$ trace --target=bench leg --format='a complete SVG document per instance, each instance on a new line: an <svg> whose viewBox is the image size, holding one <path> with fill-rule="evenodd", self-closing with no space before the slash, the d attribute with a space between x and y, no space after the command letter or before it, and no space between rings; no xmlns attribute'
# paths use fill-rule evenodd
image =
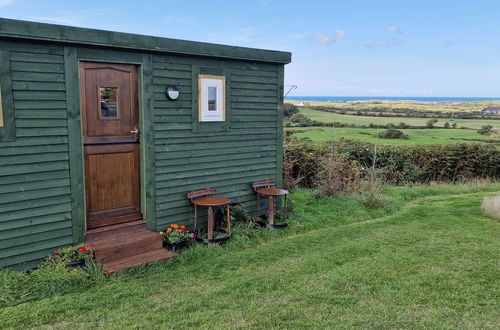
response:
<svg viewBox="0 0 500 330"><path fill-rule="evenodd" d="M257 215L258 217L261 216L260 211L260 194L257 193Z"/></svg>
<svg viewBox="0 0 500 330"><path fill-rule="evenodd" d="M274 203L273 196L269 196L268 199L268 204L269 202L268 209L268 223L272 225L274 224Z"/></svg>
<svg viewBox="0 0 500 330"><path fill-rule="evenodd" d="M212 207L209 207L208 210L208 239L211 240L213 239L214 220L213 211ZM211 244L212 243L208 243L209 248Z"/></svg>
<svg viewBox="0 0 500 330"><path fill-rule="evenodd" d="M287 219L287 195L285 195L284 198L283 214L283 220L286 221Z"/></svg>
<svg viewBox="0 0 500 330"><path fill-rule="evenodd" d="M227 214L228 228L227 226L228 234L232 233L231 232L231 222L230 211L230 207L231 206L227 205Z"/></svg>

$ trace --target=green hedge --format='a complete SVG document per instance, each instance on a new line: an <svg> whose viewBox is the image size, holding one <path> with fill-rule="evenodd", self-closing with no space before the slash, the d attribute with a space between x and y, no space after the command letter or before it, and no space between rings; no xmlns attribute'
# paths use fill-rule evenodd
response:
<svg viewBox="0 0 500 330"><path fill-rule="evenodd" d="M342 156L358 167L361 173L365 173L373 164L375 157L375 167L381 173L382 179L391 184L426 183L433 181L444 182L453 182L470 179L500 179L500 150L493 146L480 144L464 144L421 146L383 146L353 141L329 142L321 144L313 143L306 138L296 138L292 137L287 140L286 147L286 160L293 164L291 168L291 177L301 178L300 186L313 187L316 173L320 170L320 159L330 154Z"/></svg>

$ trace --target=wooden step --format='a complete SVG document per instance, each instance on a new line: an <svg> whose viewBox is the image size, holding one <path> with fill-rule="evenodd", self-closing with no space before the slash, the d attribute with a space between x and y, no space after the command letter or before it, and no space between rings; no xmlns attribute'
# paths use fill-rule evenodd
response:
<svg viewBox="0 0 500 330"><path fill-rule="evenodd" d="M107 226L88 230L87 233L87 240L96 240L102 237L107 237L111 231L114 235L124 232L134 232L140 229L146 229L146 222L143 220L138 220L136 221L128 222L126 223Z"/></svg>
<svg viewBox="0 0 500 330"><path fill-rule="evenodd" d="M135 255L129 257L116 260L112 262L105 263L103 266L103 269L106 275L110 275L117 272L121 270L149 263L154 261L165 260L175 257L176 255L175 253L168 251L164 249L159 249Z"/></svg>
<svg viewBox="0 0 500 330"><path fill-rule="evenodd" d="M135 221L133 222L115 225L89 230L87 233L86 242L90 244L95 250L95 257L98 262L102 264L105 272L110 274L123 269L147 263L152 261L172 258L176 255L163 249L163 237L157 233L147 230L145 221Z"/></svg>
<svg viewBox="0 0 500 330"><path fill-rule="evenodd" d="M95 257L97 261L104 263L131 256L163 248L163 239L159 234L148 232L150 233L138 233L132 236L120 236L116 238L111 238L101 244L93 244L95 251Z"/></svg>

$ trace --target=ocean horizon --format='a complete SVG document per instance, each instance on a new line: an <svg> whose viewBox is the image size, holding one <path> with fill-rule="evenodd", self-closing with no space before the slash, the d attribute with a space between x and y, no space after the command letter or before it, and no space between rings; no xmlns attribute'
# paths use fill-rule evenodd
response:
<svg viewBox="0 0 500 330"><path fill-rule="evenodd" d="M500 97L433 97L427 96L423 97L411 96L287 96L284 100L303 101L321 101L326 102L359 101L375 100L392 101L411 101L434 102L453 102L451 101L460 102L487 101L500 100Z"/></svg>

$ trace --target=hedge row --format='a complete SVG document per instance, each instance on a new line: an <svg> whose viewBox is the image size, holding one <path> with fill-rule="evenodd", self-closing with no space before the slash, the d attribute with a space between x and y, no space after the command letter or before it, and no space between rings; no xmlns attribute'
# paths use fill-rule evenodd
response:
<svg viewBox="0 0 500 330"><path fill-rule="evenodd" d="M349 161L358 168L361 173L366 173L374 165L383 180L392 184L427 183L434 181L441 182L453 182L470 179L500 179L500 151L493 146L481 144L462 144L422 146L383 146L353 141L331 142L320 144L311 142L308 138L289 137L286 142L285 165L289 164L287 175L292 178L300 178L300 185L306 187L313 187L316 173L320 171L320 160L330 155L342 157Z"/></svg>

